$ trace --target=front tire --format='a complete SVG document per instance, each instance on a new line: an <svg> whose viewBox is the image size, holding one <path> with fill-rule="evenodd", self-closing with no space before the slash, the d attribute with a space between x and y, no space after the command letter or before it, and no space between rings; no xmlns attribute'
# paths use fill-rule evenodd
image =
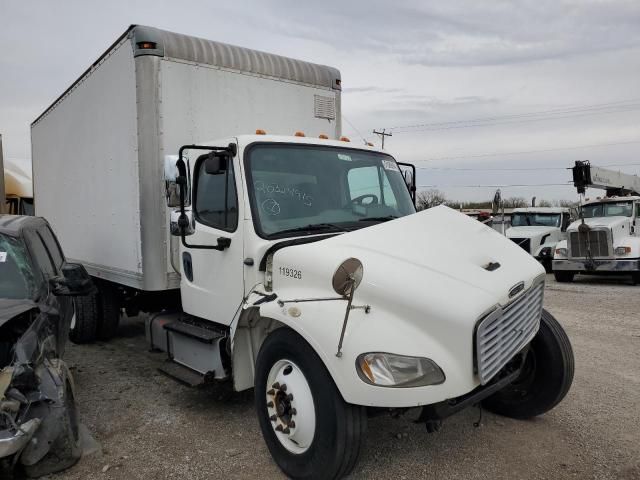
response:
<svg viewBox="0 0 640 480"><path fill-rule="evenodd" d="M560 271L555 271L554 274L555 280L560 283L568 283L573 281L575 274L574 272Z"/></svg>
<svg viewBox="0 0 640 480"><path fill-rule="evenodd" d="M543 309L541 318L540 329L532 341L526 355L520 376L511 384L488 398L482 404L489 410L500 415L518 419L525 419L540 415L547 412L556 406L567 394L571 386L574 374L574 357L570 342L563 328L551 314Z"/></svg>
<svg viewBox="0 0 640 480"><path fill-rule="evenodd" d="M120 299L118 290L114 285L106 281L101 281L98 285L98 306L99 312L97 330L97 339L105 341L110 340L116 336L119 325L121 313L120 308Z"/></svg>
<svg viewBox="0 0 640 480"><path fill-rule="evenodd" d="M343 399L325 366L311 346L295 332L287 328L280 328L269 335L261 347L256 364L255 401L260 426L268 448L275 461L286 475L294 479L337 479L349 474L357 462L364 440L367 420L365 407L348 404Z"/></svg>
<svg viewBox="0 0 640 480"><path fill-rule="evenodd" d="M81 344L90 343L96 340L99 318L98 294L94 292L84 296L79 296L74 299L75 315L75 326L70 330L69 337L72 342L76 344Z"/></svg>

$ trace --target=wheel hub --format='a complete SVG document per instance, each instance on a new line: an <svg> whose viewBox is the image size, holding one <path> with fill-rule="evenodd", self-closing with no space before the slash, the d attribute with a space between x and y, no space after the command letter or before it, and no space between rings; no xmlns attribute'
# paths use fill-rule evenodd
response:
<svg viewBox="0 0 640 480"><path fill-rule="evenodd" d="M315 432L315 410L312 393L308 383L301 369L288 360L280 360L274 364L269 373L268 378L266 396L266 403L269 419L278 439L284 447L293 453L302 453L308 449L312 442Z"/></svg>

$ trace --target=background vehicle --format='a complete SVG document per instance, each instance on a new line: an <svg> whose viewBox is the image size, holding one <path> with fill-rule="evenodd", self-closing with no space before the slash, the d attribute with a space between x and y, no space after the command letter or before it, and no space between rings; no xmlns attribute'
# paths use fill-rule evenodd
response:
<svg viewBox="0 0 640 480"><path fill-rule="evenodd" d="M4 161L4 178L6 198L6 204L5 213L16 215L34 215L33 191L31 173L24 170L20 164L6 160Z"/></svg>
<svg viewBox="0 0 640 480"><path fill-rule="evenodd" d="M541 207L514 208L511 218L511 227L506 230L506 236L536 258L545 267L546 273L551 273L553 254L557 243L561 240L566 239L566 230L570 223L570 208Z"/></svg>
<svg viewBox="0 0 640 480"><path fill-rule="evenodd" d="M86 294L91 288L91 280L81 265L68 264L48 223L43 218L0 215L0 473L7 476L18 464L31 476L40 476L60 470L74 464L81 455L73 390L73 380L62 358L74 312L71 296Z"/></svg>
<svg viewBox="0 0 640 480"><path fill-rule="evenodd" d="M359 456L369 412L379 409L402 411L425 405L420 419L433 430L443 419L468 405L484 401L491 410L519 418L538 415L554 407L567 393L573 377L573 354L564 330L542 307L544 273L539 264L510 241L484 225L443 206L416 213L412 199L414 175L402 176L402 165L385 152L367 145L357 146L340 136L340 73L335 69L145 27L131 27L76 83L32 124L32 145L37 212L50 216L73 258L82 262L95 279L100 293L80 303L73 338L79 343L114 334L121 310L153 312L146 325L150 345L168 355L162 371L192 386L211 381L231 381L236 391L255 388L256 408L266 444L281 469L292 478L338 478L351 471ZM47 183L53 172L63 172L60 184ZM74 156L60 140L73 137Z"/></svg>
<svg viewBox="0 0 640 480"><path fill-rule="evenodd" d="M586 188L602 189L606 191L606 197L581 201L580 219L568 227L568 240L557 243L553 261L553 268L556 279L561 282L571 282L576 274L630 274L634 284L640 283L640 177L592 166L587 162L577 161L573 169L573 180L579 194L584 195Z"/></svg>

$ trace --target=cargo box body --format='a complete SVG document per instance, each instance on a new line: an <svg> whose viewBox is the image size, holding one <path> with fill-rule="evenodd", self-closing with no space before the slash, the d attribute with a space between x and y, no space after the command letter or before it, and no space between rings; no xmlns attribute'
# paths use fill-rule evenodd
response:
<svg viewBox="0 0 640 480"><path fill-rule="evenodd" d="M252 133L258 128L274 134L291 134L300 130L311 136L325 134L332 138L340 137L340 73L336 69L142 26L132 26L64 93L32 125L33 180L36 214L46 217L53 226L69 258L84 264L92 275L142 290L151 291L179 288L179 277L170 264L169 210L165 205L163 176L165 155L176 155L181 145L205 142L209 139Z"/></svg>

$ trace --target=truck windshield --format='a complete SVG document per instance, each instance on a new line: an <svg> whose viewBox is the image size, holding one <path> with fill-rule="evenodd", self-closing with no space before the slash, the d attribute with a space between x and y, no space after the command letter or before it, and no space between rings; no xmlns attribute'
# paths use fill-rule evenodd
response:
<svg viewBox="0 0 640 480"><path fill-rule="evenodd" d="M537 226L560 227L561 223L561 214L526 212L513 213L511 224L512 227L525 226Z"/></svg>
<svg viewBox="0 0 640 480"><path fill-rule="evenodd" d="M352 149L305 145L257 144L250 148L246 161L247 180L255 226L262 238L271 238L318 233L325 231L345 231L368 226L375 223L411 214L416 212L396 161L388 155Z"/></svg>
<svg viewBox="0 0 640 480"><path fill-rule="evenodd" d="M633 212L633 206L632 202L604 202L606 203L590 204L582 206L583 218L605 217L616 216L622 216L631 217Z"/></svg>
<svg viewBox="0 0 640 480"><path fill-rule="evenodd" d="M0 298L7 299L26 299L35 297L36 285L34 275L25 246L20 239L6 235L0 234Z"/></svg>

